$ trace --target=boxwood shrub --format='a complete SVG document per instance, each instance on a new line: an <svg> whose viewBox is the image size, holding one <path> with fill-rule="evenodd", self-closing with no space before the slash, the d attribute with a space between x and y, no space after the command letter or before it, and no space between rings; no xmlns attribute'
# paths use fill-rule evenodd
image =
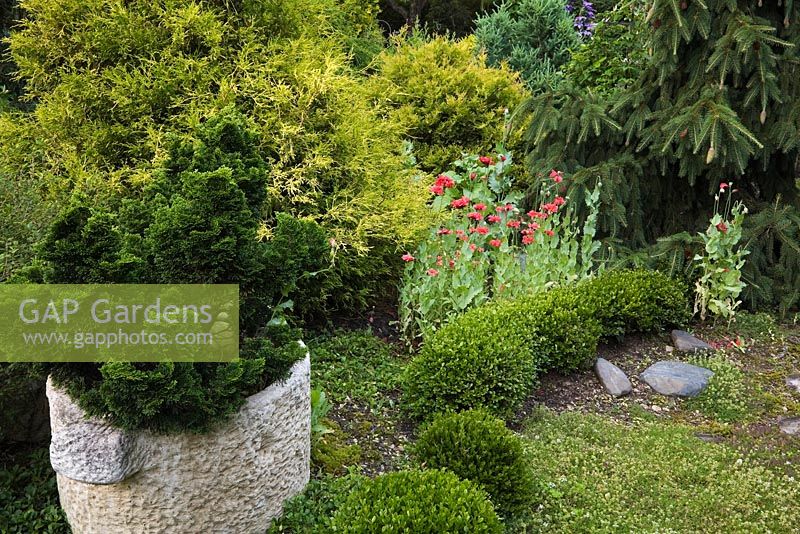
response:
<svg viewBox="0 0 800 534"><path fill-rule="evenodd" d="M453 410L457 411L483 407L496 414L507 415L524 399L533 385L539 366L531 349L529 337L512 307L505 305L491 305L475 308L446 325L425 341L420 354L411 361L403 376L405 406L412 415L421 418L437 413Z"/></svg>
<svg viewBox="0 0 800 534"><path fill-rule="evenodd" d="M426 339L420 352L410 363L403 378L406 407L413 416L422 418L441 412L485 408L497 415L505 416L519 406L529 393L539 372L551 370L570 372L594 360L599 339L618 337L627 333L655 331L667 326L684 324L690 317L686 286L660 273L638 270L606 272L576 285L556 288L544 293L509 300L492 302L471 310L447 324Z"/></svg>
<svg viewBox="0 0 800 534"><path fill-rule="evenodd" d="M475 410L438 417L422 432L412 452L417 462L424 467L449 471L464 479L473 481L486 491L500 513L507 515L530 505L537 489L531 464L526 460L522 440L505 426L504 422L481 410Z"/></svg>
<svg viewBox="0 0 800 534"><path fill-rule="evenodd" d="M475 534L504 532L503 526L486 494L469 481L460 480L455 474L437 470L411 470L382 475L356 489L338 509L332 518L331 527L334 532L357 533L454 533L461 532Z"/></svg>
<svg viewBox="0 0 800 534"><path fill-rule="evenodd" d="M680 326L685 324L691 316L688 297L689 291L685 284L658 271L636 270L621 270L617 271L607 271L578 285L575 292L561 292L558 297L564 299L564 305L574 309L586 317L592 317L601 324L603 338L619 337L625 334L640 332L654 332L669 326Z"/></svg>

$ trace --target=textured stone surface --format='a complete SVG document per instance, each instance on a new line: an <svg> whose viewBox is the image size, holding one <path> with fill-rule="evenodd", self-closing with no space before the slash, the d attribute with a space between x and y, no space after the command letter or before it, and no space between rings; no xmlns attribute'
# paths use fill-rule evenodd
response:
<svg viewBox="0 0 800 534"><path fill-rule="evenodd" d="M274 517L280 515L285 500L302 491L310 477L310 365L307 357L293 366L291 377L248 398L245 404L233 418L213 432L205 434L154 435L147 432L126 433L112 428L97 419L83 420L80 410L68 396L48 383L52 426L51 459L56 471L61 504L75 534L180 533L264 533Z"/></svg>
<svg viewBox="0 0 800 534"><path fill-rule="evenodd" d="M594 369L600 381L609 393L616 397L629 394L632 390L632 385L626 374L620 368L603 358L598 358L595 364Z"/></svg>
<svg viewBox="0 0 800 534"><path fill-rule="evenodd" d="M707 369L677 361L660 361L647 368L639 377L660 394L687 397L693 397L699 394L708 385L708 380L714 373Z"/></svg>
<svg viewBox="0 0 800 534"><path fill-rule="evenodd" d="M789 435L800 435L800 417L793 418L786 418L780 421L779 425L782 432Z"/></svg>
<svg viewBox="0 0 800 534"><path fill-rule="evenodd" d="M800 393L800 375L791 375L786 378L786 385L798 393Z"/></svg>
<svg viewBox="0 0 800 534"><path fill-rule="evenodd" d="M714 349L709 344L682 330L672 330L671 335L673 344L677 350L685 352L710 351Z"/></svg>

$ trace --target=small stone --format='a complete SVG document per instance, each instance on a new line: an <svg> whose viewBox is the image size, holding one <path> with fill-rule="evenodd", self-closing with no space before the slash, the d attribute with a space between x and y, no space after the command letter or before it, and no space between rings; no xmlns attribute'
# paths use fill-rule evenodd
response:
<svg viewBox="0 0 800 534"><path fill-rule="evenodd" d="M632 386L630 381L624 372L620 368L603 358L598 358L595 364L594 368L598 378L605 388L612 396L617 397L629 394L632 390Z"/></svg>
<svg viewBox="0 0 800 534"><path fill-rule="evenodd" d="M680 330L672 330L671 337L674 345L677 350L684 352L689 352L708 351L715 350L709 344L700 340L687 332Z"/></svg>
<svg viewBox="0 0 800 534"><path fill-rule="evenodd" d="M674 347L668 345L665 347L665 351L668 353L672 353L674 351Z"/></svg>
<svg viewBox="0 0 800 534"><path fill-rule="evenodd" d="M652 365L639 375L646 383L659 394L686 397L694 397L704 390L708 383L708 379L715 373L707 369L677 361L661 361Z"/></svg>
<svg viewBox="0 0 800 534"><path fill-rule="evenodd" d="M711 443L719 443L724 441L724 438L720 436L714 434L704 433L700 432L695 434L697 438L703 441Z"/></svg>
<svg viewBox="0 0 800 534"><path fill-rule="evenodd" d="M660 413L662 410L662 408L660 406L656 405L652 405L651 407L652 411L656 413Z"/></svg>
<svg viewBox="0 0 800 534"><path fill-rule="evenodd" d="M796 435L800 434L800 417L795 417L791 418L786 418L781 420L779 424L781 432L785 434L792 435Z"/></svg>
<svg viewBox="0 0 800 534"><path fill-rule="evenodd" d="M800 393L800 375L791 375L786 378L786 385L794 390L798 393Z"/></svg>

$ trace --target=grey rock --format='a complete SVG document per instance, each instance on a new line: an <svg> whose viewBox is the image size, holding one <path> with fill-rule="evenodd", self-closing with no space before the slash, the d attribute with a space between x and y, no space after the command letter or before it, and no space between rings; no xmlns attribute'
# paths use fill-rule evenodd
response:
<svg viewBox="0 0 800 534"><path fill-rule="evenodd" d="M56 471L60 502L74 533L128 534L150 532L185 534L201 532L239 533L265 532L273 519L281 514L284 501L302 491L310 477L310 363L308 357L294 365L288 378L250 397L231 419L205 434L155 434L145 431L126 432L112 427L101 419L87 417L67 393L48 383L52 429L51 462Z"/></svg>
<svg viewBox="0 0 800 534"><path fill-rule="evenodd" d="M658 393L665 395L688 397L694 397L704 390L708 383L708 379L715 373L707 369L677 361L661 361L652 365L640 374L640 378Z"/></svg>
<svg viewBox="0 0 800 534"><path fill-rule="evenodd" d="M696 437L701 440L706 442L713 443L719 443L724 442L724 438L718 435L707 433L695 433Z"/></svg>
<svg viewBox="0 0 800 534"><path fill-rule="evenodd" d="M632 384L624 372L620 368L603 358L598 358L595 364L594 369L600 381L609 393L613 396L617 397L629 394L632 390Z"/></svg>
<svg viewBox="0 0 800 534"><path fill-rule="evenodd" d="M786 378L786 385L794 390L798 393L800 393L800 375L791 375Z"/></svg>
<svg viewBox="0 0 800 534"><path fill-rule="evenodd" d="M779 424L781 432L785 434L792 435L796 435L800 434L800 417L795 417L791 418L786 418L781 420Z"/></svg>
<svg viewBox="0 0 800 534"><path fill-rule="evenodd" d="M715 350L709 344L682 330L672 330L671 335L673 344L677 350L684 352L689 352L708 351Z"/></svg>

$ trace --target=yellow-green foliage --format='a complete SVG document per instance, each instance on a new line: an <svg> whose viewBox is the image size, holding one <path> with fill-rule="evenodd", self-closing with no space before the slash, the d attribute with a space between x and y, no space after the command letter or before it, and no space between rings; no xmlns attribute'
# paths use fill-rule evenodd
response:
<svg viewBox="0 0 800 534"><path fill-rule="evenodd" d="M46 185L52 192L77 188L97 198L109 193L135 196L164 160L167 135L189 131L217 111L231 105L250 117L263 138L262 155L271 165L269 196L263 215L268 226L277 210L317 220L329 233L337 254L336 275L353 293L389 270L386 258L415 239L429 225L423 183L417 181L402 152L403 124L391 114L388 99L366 90L350 66L351 42L373 32L375 2L320 0L163 1L131 0L28 0L22 3L30 16L11 40L11 49L30 96L39 102L32 116L20 119L35 133L35 144L48 147L33 165L58 179Z"/></svg>
<svg viewBox="0 0 800 534"><path fill-rule="evenodd" d="M486 152L503 140L505 124L504 112L507 108L512 113L526 94L517 74L505 67L493 68L487 66L485 56L475 54L475 40L471 37L456 41L441 36L426 41L416 36L406 38L401 36L376 60L379 74L374 80L377 94L388 94L396 111L392 114L408 127L408 136L414 143L416 156L422 168L429 172L439 172L461 157L463 152ZM507 149L521 148L516 130L510 137Z"/></svg>

